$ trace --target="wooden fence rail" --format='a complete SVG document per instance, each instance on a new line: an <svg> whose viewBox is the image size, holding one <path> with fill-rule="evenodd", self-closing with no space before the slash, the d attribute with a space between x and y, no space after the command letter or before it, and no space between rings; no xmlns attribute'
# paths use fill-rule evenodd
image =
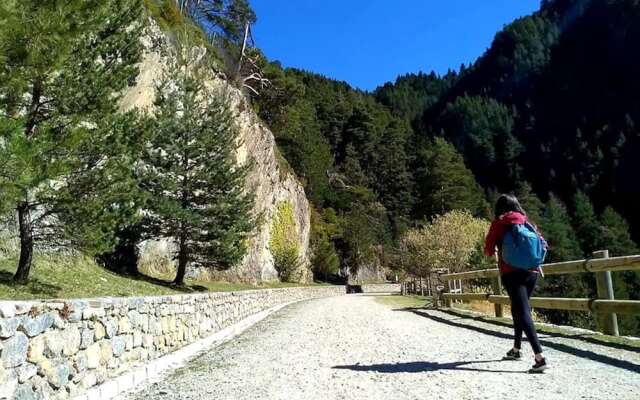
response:
<svg viewBox="0 0 640 400"><path fill-rule="evenodd" d="M632 256L608 258L608 251L598 251L593 254L593 258L589 259L543 265L544 275L556 275L580 273L595 273L597 286L598 298L594 299L582 298L556 298L536 297L530 298L530 305L535 308L555 309L571 311L582 311L594 313L600 328L604 333L618 336L617 314L623 314L640 315L640 301L628 300L614 300L611 276L611 271L640 271L640 255ZM477 279L488 278L493 280L493 293L444 293L443 298L449 306L452 300L472 301L487 301L495 305L495 316L502 316L502 306L511 304L508 296L503 296L498 268L449 274L440 276L444 281Z"/></svg>

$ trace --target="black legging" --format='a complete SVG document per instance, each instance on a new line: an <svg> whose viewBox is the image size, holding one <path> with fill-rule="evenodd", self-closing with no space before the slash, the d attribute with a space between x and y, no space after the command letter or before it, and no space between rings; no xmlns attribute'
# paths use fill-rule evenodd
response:
<svg viewBox="0 0 640 400"><path fill-rule="evenodd" d="M515 336L514 341L514 348L521 349L521 344L523 332L525 333L530 343L535 354L540 354L542 350L532 318L529 303L529 299L534 289L538 277L538 273L522 270L518 270L502 275L502 282L511 300L511 309L514 325Z"/></svg>

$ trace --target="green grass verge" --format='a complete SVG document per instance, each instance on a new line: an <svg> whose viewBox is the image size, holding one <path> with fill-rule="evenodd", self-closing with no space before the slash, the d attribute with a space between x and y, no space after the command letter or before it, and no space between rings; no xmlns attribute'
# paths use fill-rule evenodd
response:
<svg viewBox="0 0 640 400"><path fill-rule="evenodd" d="M104 269L87 257L72 257L60 255L37 255L34 261L28 285L13 285L12 278L16 265L15 258L0 259L0 300L26 300L64 298L121 297L136 296L152 296L207 292L218 292L305 286L321 286L273 282L258 286L249 284L187 280L185 286L178 288L171 285L171 276L147 276L131 277L119 275Z"/></svg>
<svg viewBox="0 0 640 400"><path fill-rule="evenodd" d="M426 306L431 305L431 297L415 296L408 296L394 295L388 296L384 296L378 296L375 298L376 302L393 307L406 308L422 308Z"/></svg>

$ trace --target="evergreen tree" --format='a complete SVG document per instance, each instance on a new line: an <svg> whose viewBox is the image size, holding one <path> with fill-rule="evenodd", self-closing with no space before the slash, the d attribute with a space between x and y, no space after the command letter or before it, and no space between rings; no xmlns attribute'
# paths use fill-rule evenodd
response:
<svg viewBox="0 0 640 400"><path fill-rule="evenodd" d="M358 161L365 172L370 172L368 178L372 178L374 153L375 153L375 147L378 137L378 127L371 112L364 105L358 105L354 108L353 113L346 123L344 130L344 143L352 148L351 154L347 155L345 150L345 156L357 156Z"/></svg>
<svg viewBox="0 0 640 400"><path fill-rule="evenodd" d="M340 228L340 222L334 210L329 208L321 214L316 210L312 208L311 219L311 238L310 242L313 255L311 261L315 280L329 281L329 276L338 274L340 267L340 259L338 255L333 241L341 235Z"/></svg>
<svg viewBox="0 0 640 400"><path fill-rule="evenodd" d="M556 196L551 195L549 200L546 204L544 214L541 223L541 229L549 245L549 251L547 259L548 262L556 262L576 260L581 258L582 252L580 249L576 234L570 222L570 219L565 206Z"/></svg>
<svg viewBox="0 0 640 400"><path fill-rule="evenodd" d="M617 256L634 255L640 252L637 245L631 238L628 224L625 219L612 208L608 206L601 215L600 220L602 230L600 240L601 249L605 249L609 250L611 256ZM625 299L640 300L640 273L637 271L624 271L612 273L614 291L616 299ZM640 318L636 316L622 316L618 319L621 332L631 334L637 334L640 324Z"/></svg>
<svg viewBox="0 0 640 400"><path fill-rule="evenodd" d="M579 242L584 254L588 256L598 249L601 242L601 228L592 204L588 196L580 191L574 196L573 213L573 224Z"/></svg>
<svg viewBox="0 0 640 400"><path fill-rule="evenodd" d="M416 172L417 204L415 212L417 218L429 217L437 214L441 215L451 210L467 210L477 215L483 215L487 213L487 206L485 198L472 173L467 169L461 156L450 143L441 138L436 138L429 147L423 150L417 162L418 168Z"/></svg>
<svg viewBox="0 0 640 400"><path fill-rule="evenodd" d="M200 0L192 3L191 12L196 18L204 20L203 24L211 31L214 31L230 42L240 46L243 39L246 25L254 25L258 18L247 0Z"/></svg>
<svg viewBox="0 0 640 400"><path fill-rule="evenodd" d="M611 207L607 207L600 217L601 233L599 244L602 249L607 249L611 257L639 254L638 245L631 238L627 221ZM613 287L615 298L620 299L640 300L640 272L636 271L613 272ZM620 316L618 322L621 332L629 334L637 334L640 327L640 318L636 316L628 316Z"/></svg>
<svg viewBox="0 0 640 400"><path fill-rule="evenodd" d="M297 175L304 183L307 195L312 202L322 206L331 196L327 174L333 167L333 157L328 142L320 132L314 109L307 101L299 101L286 109L286 120L274 132L278 147Z"/></svg>
<svg viewBox="0 0 640 400"><path fill-rule="evenodd" d="M374 187L380 201L390 213L396 231L394 237L398 237L399 231L403 230L402 226L407 224L403 221L410 214L414 200L412 195L413 191L413 177L409 170L409 161L405 149L407 132L410 128L398 120L393 120L386 128L380 142L377 147L375 159L375 176Z"/></svg>
<svg viewBox="0 0 640 400"><path fill-rule="evenodd" d="M15 281L21 283L27 282L32 262L34 244L62 229L64 239L76 239L96 251L107 249L112 244L111 227L119 223L109 218L118 214L117 204L125 204L119 197L131 191L118 183L133 163L127 148L120 154L112 153L113 149L123 149L117 142L112 148L109 140L124 139L123 135L105 136L112 125L118 123L117 111L119 95L137 72L136 65L140 58L139 38L143 23L141 2L134 0L116 0L59 2L32 0L19 1L9 0L0 5L3 22L0 26L0 125L0 203L16 211L20 232L20 254ZM104 185L86 185L90 181L88 173L108 178ZM111 194L97 193L98 187L107 188ZM109 162L108 158L114 154L121 159L117 162ZM86 219L87 215L97 219Z"/></svg>
<svg viewBox="0 0 640 400"><path fill-rule="evenodd" d="M541 223L542 232L549 245L549 251L546 261L551 263L565 261L576 260L581 258L582 253L565 206L556 196L552 195L546 204L544 213ZM546 277L541 283L539 290L541 296L556 297L588 297L590 284L587 276L579 275L559 275ZM565 324L577 326L590 327L591 318L585 314L556 310L543 310L542 312L550 322L558 324Z"/></svg>
<svg viewBox="0 0 640 400"><path fill-rule="evenodd" d="M514 117L511 111L505 106L490 98L463 96L448 104L440 119L440 128L445 132L447 137L463 155L471 170L481 172L480 176L484 185L493 184L504 190L511 190L519 178L519 167L517 163L517 159L523 147L513 135Z"/></svg>
<svg viewBox="0 0 640 400"><path fill-rule="evenodd" d="M368 188L369 182L366 172L361 163L359 154L353 144L347 144L345 152L345 158L341 168L349 184Z"/></svg>
<svg viewBox="0 0 640 400"><path fill-rule="evenodd" d="M520 182L516 189L516 196L527 214L528 219L539 226L543 218L544 204L533 191L531 185L527 182Z"/></svg>
<svg viewBox="0 0 640 400"><path fill-rule="evenodd" d="M219 269L226 269L239 262L246 252L246 241L256 221L251 212L254 197L245 191L245 181L250 165L237 166L235 153L238 147L238 129L233 120L233 115L223 95L213 93L206 88L199 69L189 67L189 72L179 71L159 89L155 127L156 133L143 159L142 188L148 195L148 217L145 223L145 232L149 237L173 238L177 246L176 255L178 268L174 283L182 286L188 266L194 264Z"/></svg>
<svg viewBox="0 0 640 400"><path fill-rule="evenodd" d="M602 228L600 236L599 245L602 249L609 250L611 256L620 256L637 254L639 252L637 244L632 239L630 233L629 226L626 220L611 207L607 207L602 214L600 218L600 223Z"/></svg>
<svg viewBox="0 0 640 400"><path fill-rule="evenodd" d="M376 246L386 242L389 229L386 223L386 211L382 205L378 203L370 203L358 202L353 205L351 210L345 214L342 227L344 246L344 261L348 271L352 275L357 275L359 268L371 263L375 260L376 254Z"/></svg>

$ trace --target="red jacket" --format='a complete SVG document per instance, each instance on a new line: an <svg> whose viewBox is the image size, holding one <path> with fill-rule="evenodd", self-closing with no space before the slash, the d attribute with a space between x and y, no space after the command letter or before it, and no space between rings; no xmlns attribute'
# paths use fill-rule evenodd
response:
<svg viewBox="0 0 640 400"><path fill-rule="evenodd" d="M527 219L526 215L516 212L507 212L492 222L490 229L485 240L485 244L484 253L489 257L493 257L496 253L496 249L498 249L499 263L499 268L502 275L517 270L505 263L501 255L501 246L503 237L511 227L513 225L520 225L526 223Z"/></svg>

